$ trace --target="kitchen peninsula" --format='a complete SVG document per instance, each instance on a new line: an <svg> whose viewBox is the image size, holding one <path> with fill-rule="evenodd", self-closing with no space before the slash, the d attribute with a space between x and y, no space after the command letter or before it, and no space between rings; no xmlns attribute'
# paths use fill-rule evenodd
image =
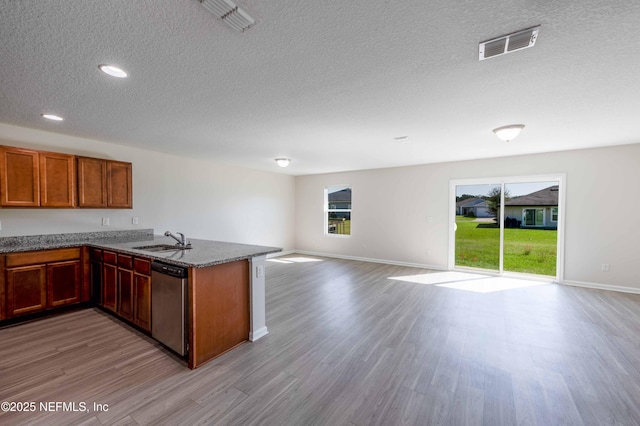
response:
<svg viewBox="0 0 640 426"><path fill-rule="evenodd" d="M281 248L194 239L189 239L192 248L154 252L139 248L155 245L174 245L175 241L167 237L154 235L153 229L141 230L79 233L0 238L0 325L30 313L45 311L67 304L85 303L89 306L98 305L146 332L151 333L150 318L153 314L150 309L152 283L149 269L151 262L158 261L171 265L188 268L186 317L189 368L195 368L247 340L254 341L267 334L265 315L265 286L264 263L268 254L279 252ZM51 281L61 277L65 285L61 287ZM118 284L107 289L110 280Z"/></svg>

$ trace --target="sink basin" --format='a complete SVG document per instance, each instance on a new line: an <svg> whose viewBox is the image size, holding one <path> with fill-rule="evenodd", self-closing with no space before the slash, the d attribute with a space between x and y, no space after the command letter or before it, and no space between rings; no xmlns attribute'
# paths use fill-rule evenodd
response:
<svg viewBox="0 0 640 426"><path fill-rule="evenodd" d="M166 244L160 244L158 245L150 245L146 246L132 247L134 249L146 251L151 252L158 252L169 251L184 250L191 249L191 246L182 247L182 246Z"/></svg>

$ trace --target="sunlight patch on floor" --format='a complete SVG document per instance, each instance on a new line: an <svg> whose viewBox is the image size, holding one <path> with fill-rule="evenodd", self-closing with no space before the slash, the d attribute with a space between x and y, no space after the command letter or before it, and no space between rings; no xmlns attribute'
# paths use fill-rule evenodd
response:
<svg viewBox="0 0 640 426"><path fill-rule="evenodd" d="M286 258L276 258L268 259L265 261L270 262L287 264L298 263L317 262L321 262L324 260L320 259L305 257L288 257Z"/></svg>
<svg viewBox="0 0 640 426"><path fill-rule="evenodd" d="M475 292L482 293L486 293L538 286L551 284L549 282L528 280L506 277L498 277L476 274L450 271L398 277L389 277L389 279L415 283Z"/></svg>
<svg viewBox="0 0 640 426"><path fill-rule="evenodd" d="M437 286L481 293L486 293L531 287L551 284L548 282L527 280L502 277L490 277L484 279L437 284Z"/></svg>
<svg viewBox="0 0 640 426"><path fill-rule="evenodd" d="M445 283L488 278L490 276L477 274L458 272L450 271L448 272L442 272L423 274L406 276L396 277L389 277L389 279L416 283L420 284L435 285Z"/></svg>

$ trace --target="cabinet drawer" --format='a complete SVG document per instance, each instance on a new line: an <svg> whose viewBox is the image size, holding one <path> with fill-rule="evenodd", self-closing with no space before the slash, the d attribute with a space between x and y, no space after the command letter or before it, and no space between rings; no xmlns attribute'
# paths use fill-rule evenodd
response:
<svg viewBox="0 0 640 426"><path fill-rule="evenodd" d="M137 273L145 275L151 275L150 264L151 263L149 260L145 259L138 258L134 258L134 269Z"/></svg>
<svg viewBox="0 0 640 426"><path fill-rule="evenodd" d="M43 264L55 262L80 259L80 248L71 248L67 249L46 250L20 253L6 254L6 268L38 264Z"/></svg>
<svg viewBox="0 0 640 426"><path fill-rule="evenodd" d="M133 260L132 256L120 254L119 253L117 257L118 259L117 264L119 268L121 268L131 270L133 269Z"/></svg>
<svg viewBox="0 0 640 426"><path fill-rule="evenodd" d="M111 252L107 250L103 251L103 261L105 264L116 265L117 265L117 256L115 252Z"/></svg>

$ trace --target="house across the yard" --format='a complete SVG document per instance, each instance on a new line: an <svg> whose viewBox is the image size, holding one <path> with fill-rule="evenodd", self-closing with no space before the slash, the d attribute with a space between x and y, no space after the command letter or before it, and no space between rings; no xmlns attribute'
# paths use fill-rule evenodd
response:
<svg viewBox="0 0 640 426"><path fill-rule="evenodd" d="M459 201L456 204L456 214L464 216L472 216L482 218L492 217L488 209L487 204L485 199L475 197Z"/></svg>
<svg viewBox="0 0 640 426"><path fill-rule="evenodd" d="M558 223L558 185L554 185L527 195L515 197L505 202L505 227L511 227L536 228L557 229Z"/></svg>

